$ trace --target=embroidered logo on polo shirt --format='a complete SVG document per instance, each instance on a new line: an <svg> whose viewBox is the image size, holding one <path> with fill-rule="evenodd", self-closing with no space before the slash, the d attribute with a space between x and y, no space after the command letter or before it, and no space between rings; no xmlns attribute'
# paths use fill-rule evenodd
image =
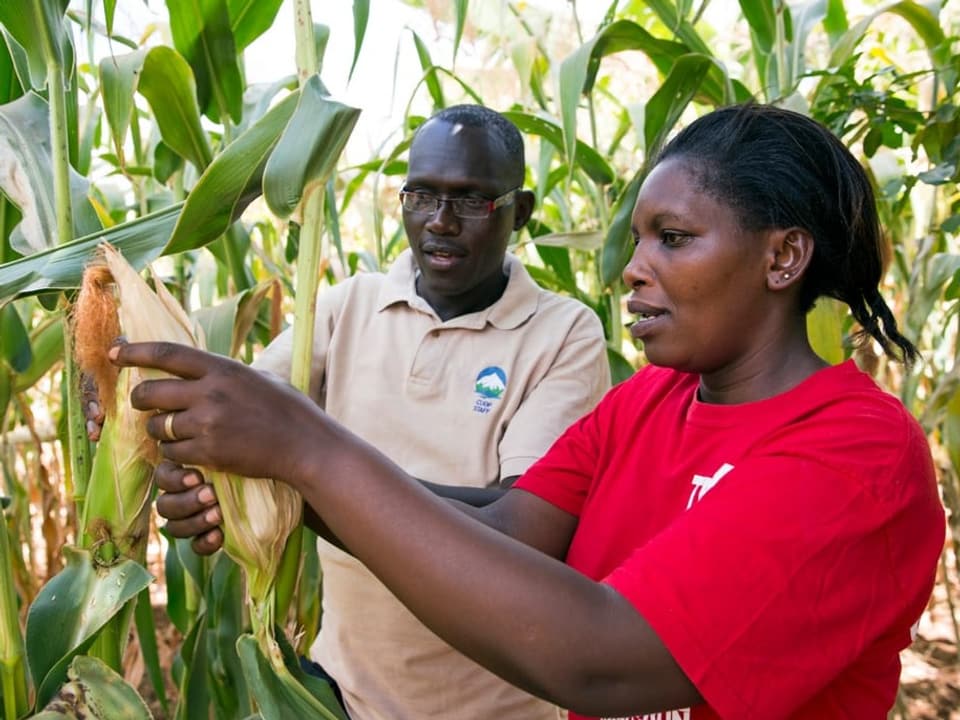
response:
<svg viewBox="0 0 960 720"><path fill-rule="evenodd" d="M474 412L481 414L489 413L494 401L501 399L507 384L507 377L503 369L497 366L487 366L476 377L474 389L478 396L473 407Z"/></svg>

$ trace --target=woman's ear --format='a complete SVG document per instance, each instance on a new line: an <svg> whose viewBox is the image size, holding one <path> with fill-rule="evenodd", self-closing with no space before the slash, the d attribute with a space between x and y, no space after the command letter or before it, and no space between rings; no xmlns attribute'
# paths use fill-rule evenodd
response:
<svg viewBox="0 0 960 720"><path fill-rule="evenodd" d="M535 204L535 196L533 192L525 190L518 191L514 201L515 209L515 214L513 228L516 232L525 226L531 217Z"/></svg>
<svg viewBox="0 0 960 720"><path fill-rule="evenodd" d="M767 273L767 285L770 290L779 290L792 286L805 271L812 260L814 248L814 240L809 232L801 228L794 227L783 230L776 230L771 233L770 240L770 261Z"/></svg>

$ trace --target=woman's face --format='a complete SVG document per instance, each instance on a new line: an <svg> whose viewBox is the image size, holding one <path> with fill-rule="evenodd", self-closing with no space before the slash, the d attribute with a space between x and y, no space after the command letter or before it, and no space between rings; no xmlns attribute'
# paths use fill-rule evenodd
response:
<svg viewBox="0 0 960 720"><path fill-rule="evenodd" d="M767 277L774 255L765 239L770 233L743 230L732 208L702 189L683 158L674 156L657 165L643 182L632 218L632 231L636 249L622 276L631 291L626 308L638 318L629 330L634 338L641 341L648 360L653 364L704 374L762 363L777 335L776 314L769 312L771 296L767 289Z"/></svg>

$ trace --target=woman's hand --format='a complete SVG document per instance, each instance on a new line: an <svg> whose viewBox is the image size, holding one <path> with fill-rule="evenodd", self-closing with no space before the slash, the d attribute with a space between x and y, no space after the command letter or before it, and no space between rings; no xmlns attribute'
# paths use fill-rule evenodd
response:
<svg viewBox="0 0 960 720"><path fill-rule="evenodd" d="M200 471L194 468L185 468L164 460L156 468L154 478L162 493L156 501L157 512L167 520L165 527L169 534L177 538L193 538L192 547L199 555L209 555L217 551L223 544L223 533L218 524L223 521L213 485L206 483Z"/></svg>
<svg viewBox="0 0 960 720"><path fill-rule="evenodd" d="M288 482L304 475L297 470L308 461L317 466L317 451L328 436L324 431L328 424L322 412L308 397L274 377L227 358L173 343L134 343L114 346L109 352L112 361L121 366L136 366L160 370L178 377L142 382L132 390L130 398L133 408L156 413L147 420L147 432L159 441L162 455L177 464L221 470L248 477L267 477Z"/></svg>

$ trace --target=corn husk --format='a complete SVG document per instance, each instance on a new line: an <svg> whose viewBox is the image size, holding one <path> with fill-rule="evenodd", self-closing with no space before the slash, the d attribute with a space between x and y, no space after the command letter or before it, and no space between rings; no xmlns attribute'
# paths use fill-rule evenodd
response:
<svg viewBox="0 0 960 720"><path fill-rule="evenodd" d="M298 493L287 485L268 479L245 479L220 472L203 469L206 479L214 485L223 517L224 551L245 570L252 621L257 629L272 633L273 619L273 585L287 538L301 520L302 500ZM91 494L111 496L113 502L87 502L91 533L102 541L105 537L139 539L145 514L149 520L150 474L147 470L159 460L155 444L145 432L145 415L129 407L129 390L142 379L163 377L163 372L133 368L121 370L113 394L115 401L105 410L107 417L97 454L98 460L104 447L111 448L98 473L95 459L95 475L90 484ZM118 251L106 244L101 247L103 264L112 279L118 300L119 328L129 342L166 341L204 348L203 334L154 274L154 289L126 262ZM98 346L102 358L116 334L91 345ZM97 376L101 398L110 396L99 383L109 381L109 377Z"/></svg>

